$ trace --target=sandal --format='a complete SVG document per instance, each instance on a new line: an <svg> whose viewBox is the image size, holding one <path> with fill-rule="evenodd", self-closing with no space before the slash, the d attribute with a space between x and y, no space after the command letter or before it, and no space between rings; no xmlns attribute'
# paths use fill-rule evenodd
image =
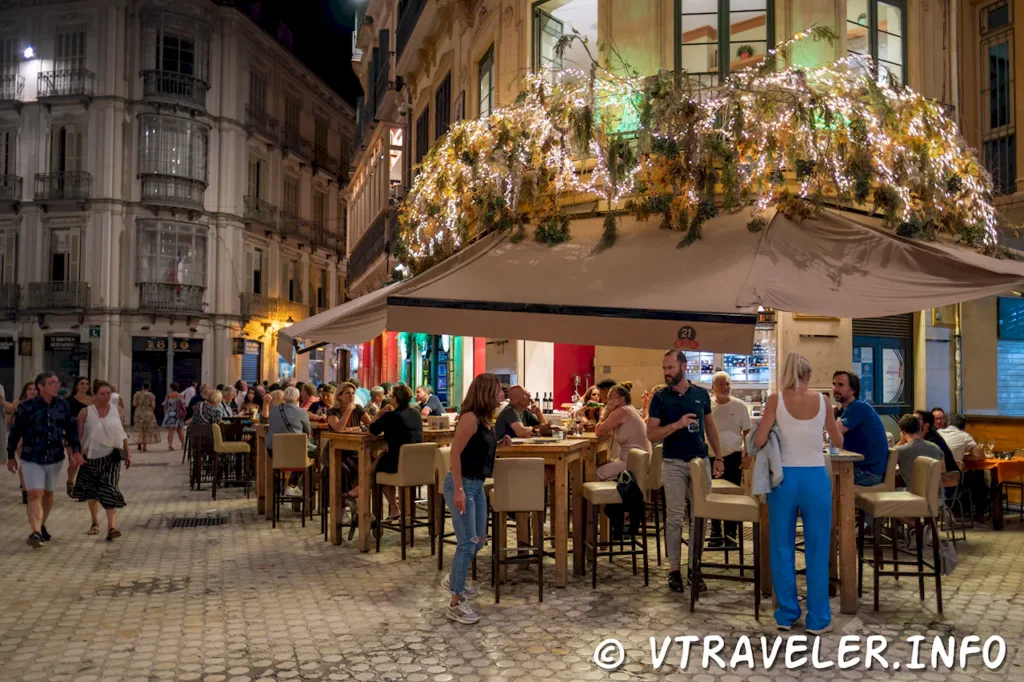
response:
<svg viewBox="0 0 1024 682"><path fill-rule="evenodd" d="M106 539L109 542L116 538L121 537L121 532L115 528L116 529L110 529L107 534Z"/></svg>
<svg viewBox="0 0 1024 682"><path fill-rule="evenodd" d="M74 497L73 493L75 482L69 479L66 485L66 491L68 496L72 498Z"/></svg>
<svg viewBox="0 0 1024 682"><path fill-rule="evenodd" d="M90 536L94 536L99 534L99 528L98 524L92 524L86 534Z"/></svg>

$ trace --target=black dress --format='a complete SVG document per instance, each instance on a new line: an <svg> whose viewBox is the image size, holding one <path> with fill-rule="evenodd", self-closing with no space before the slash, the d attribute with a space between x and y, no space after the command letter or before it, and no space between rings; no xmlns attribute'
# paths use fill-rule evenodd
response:
<svg viewBox="0 0 1024 682"><path fill-rule="evenodd" d="M422 426L422 420L420 412L411 407L407 407L386 413L370 424L369 431L375 435L383 435L388 444L388 450L380 459L376 468L376 472L397 473L399 452L402 445L424 442Z"/></svg>
<svg viewBox="0 0 1024 682"><path fill-rule="evenodd" d="M68 398L68 403L71 409L70 414L71 418L76 420L80 412L87 407L89 406L82 402L81 402L72 396Z"/></svg>

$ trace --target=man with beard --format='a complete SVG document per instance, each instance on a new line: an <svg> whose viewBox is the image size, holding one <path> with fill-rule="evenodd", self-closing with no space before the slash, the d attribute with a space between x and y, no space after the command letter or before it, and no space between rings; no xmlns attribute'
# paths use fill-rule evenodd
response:
<svg viewBox="0 0 1024 682"><path fill-rule="evenodd" d="M681 572L681 534L687 498L691 496L690 461L696 458L708 456L705 437L716 455L714 470L716 476L721 476L723 469L718 432L712 414L711 399L707 390L691 383L685 377L687 361L684 351L672 351L666 353L663 360L663 371L667 387L655 395L651 402L647 427L647 438L652 442L663 441L663 464L662 475L667 505L666 542L670 565L669 588L680 593L687 587ZM691 568L696 543L704 540L695 538L691 517L690 526L688 556ZM706 588L702 581L698 588L704 592Z"/></svg>
<svg viewBox="0 0 1024 682"><path fill-rule="evenodd" d="M888 462L888 441L884 426L875 410L865 401L860 398L860 377L850 371L840 370L833 374L833 392L835 400L842 406L837 416L839 429L844 435L844 449L864 456L864 460L854 463L854 481L857 486L869 486L878 485L883 480Z"/></svg>

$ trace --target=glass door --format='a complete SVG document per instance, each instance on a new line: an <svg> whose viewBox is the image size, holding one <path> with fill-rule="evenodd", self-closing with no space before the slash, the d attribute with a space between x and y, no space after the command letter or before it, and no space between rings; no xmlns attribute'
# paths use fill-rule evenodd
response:
<svg viewBox="0 0 1024 682"><path fill-rule="evenodd" d="M880 337L855 336L853 340L853 356L852 371L860 376L861 384L861 396L865 401L874 406L879 415L890 415L892 419L898 420L899 416L911 411L912 366L909 339Z"/></svg>

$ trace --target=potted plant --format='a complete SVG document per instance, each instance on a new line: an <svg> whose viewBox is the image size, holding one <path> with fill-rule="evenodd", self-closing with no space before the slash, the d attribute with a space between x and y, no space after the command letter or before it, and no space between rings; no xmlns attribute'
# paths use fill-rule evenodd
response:
<svg viewBox="0 0 1024 682"><path fill-rule="evenodd" d="M754 47L748 44L744 44L739 46L736 51L736 55L741 59L748 59L754 55Z"/></svg>
<svg viewBox="0 0 1024 682"><path fill-rule="evenodd" d="M866 13L860 13L857 18L857 23L862 26L867 26L868 22Z"/></svg>

